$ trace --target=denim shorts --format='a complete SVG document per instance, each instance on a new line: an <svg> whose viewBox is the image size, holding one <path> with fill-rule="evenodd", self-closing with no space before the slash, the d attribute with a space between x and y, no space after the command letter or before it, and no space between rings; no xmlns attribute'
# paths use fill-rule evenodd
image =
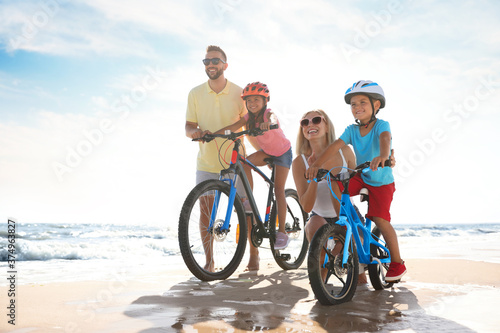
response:
<svg viewBox="0 0 500 333"><path fill-rule="evenodd" d="M277 165L290 169L292 162L292 149L290 148L289 150L282 155L280 156L271 156L275 165Z"/></svg>

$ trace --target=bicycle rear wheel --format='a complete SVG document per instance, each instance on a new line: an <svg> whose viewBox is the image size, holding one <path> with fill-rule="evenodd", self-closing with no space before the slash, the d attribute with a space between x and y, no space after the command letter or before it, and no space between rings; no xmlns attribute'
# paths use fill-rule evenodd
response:
<svg viewBox="0 0 500 333"><path fill-rule="evenodd" d="M326 224L317 230L310 244L308 259L308 273L311 287L316 297L321 304L326 305L335 305L350 301L354 295L357 285L358 275L359 269L357 252L355 246L350 242L346 266L342 266L343 250L344 249L346 232L344 228L336 224Z"/></svg>
<svg viewBox="0 0 500 333"><path fill-rule="evenodd" d="M375 290L380 290L390 288L393 286L393 282L385 282L385 275L389 267L389 263L382 263L382 271L379 264L368 264L368 271L371 283ZM381 259L389 257L389 254L381 248L375 245L370 244L370 253L373 257ZM381 243L384 244L384 242L378 239L382 239L380 230L375 226L372 231L372 238Z"/></svg>
<svg viewBox="0 0 500 333"><path fill-rule="evenodd" d="M224 222L228 211L230 188L228 184L218 180L208 180L199 184L190 192L183 205L179 219L178 234L180 250L185 263L191 272L202 281L222 280L228 278L237 268L241 261L245 251L247 235L247 227L244 209L239 196L235 197L229 224L229 230L223 230ZM211 215L215 207L213 228L208 228ZM214 200L218 198L218 204L214 204Z"/></svg>
<svg viewBox="0 0 500 333"><path fill-rule="evenodd" d="M285 193L287 205L287 209L285 227L286 232L290 240L289 244L285 249L279 250L274 250L275 233L279 230L276 222L277 216L277 212L276 205L273 205L270 221L271 225L276 227L274 228L270 228L272 235L271 249L276 262L282 269L287 270L296 269L300 267L306 256L308 248L308 242L305 233L305 224L309 215L301 208L297 192L293 189L286 189Z"/></svg>

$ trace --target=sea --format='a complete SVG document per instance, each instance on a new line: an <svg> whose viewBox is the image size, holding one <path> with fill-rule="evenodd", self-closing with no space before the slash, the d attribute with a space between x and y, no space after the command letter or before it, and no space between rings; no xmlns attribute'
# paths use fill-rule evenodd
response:
<svg viewBox="0 0 500 333"><path fill-rule="evenodd" d="M0 226L0 277L11 271L16 271L17 284L26 284L79 281L103 279L140 272L144 276L174 269L184 269L189 274L183 263L179 248L176 227L120 225L110 224L62 224L40 223L16 223L15 238L9 237L8 225ZM483 223L485 224L394 225L398 238L403 258L462 259L496 263L500 263L500 223ZM7 279L0 279L0 286L7 285ZM266 252L271 253L262 248L261 253Z"/></svg>

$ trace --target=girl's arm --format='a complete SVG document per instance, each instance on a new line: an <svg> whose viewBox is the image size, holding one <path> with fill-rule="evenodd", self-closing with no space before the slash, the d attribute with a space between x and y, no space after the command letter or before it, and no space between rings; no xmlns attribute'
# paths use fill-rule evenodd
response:
<svg viewBox="0 0 500 333"><path fill-rule="evenodd" d="M236 122L231 125L230 125L218 130L213 134L224 134L226 130L231 130L229 131L233 132L239 129L245 125L246 123L245 119L242 117L241 119Z"/></svg>
<svg viewBox="0 0 500 333"><path fill-rule="evenodd" d="M262 119L264 120L260 125L260 129L263 130L269 130L270 126L274 123L271 122L271 116L274 115L275 120L276 118L276 116L271 112L270 111L267 115L267 120L266 118Z"/></svg>

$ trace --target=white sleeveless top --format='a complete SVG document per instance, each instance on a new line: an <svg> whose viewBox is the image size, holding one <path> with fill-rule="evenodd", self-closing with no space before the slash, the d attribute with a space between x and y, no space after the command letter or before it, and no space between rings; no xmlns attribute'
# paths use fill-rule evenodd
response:
<svg viewBox="0 0 500 333"><path fill-rule="evenodd" d="M336 212L332 202L332 195L328 186L328 182L325 178L318 183L316 198L316 200L313 207L312 212L322 217L327 218L332 218L337 217L337 212ZM348 165L343 155L342 150L338 150L341 156L343 161L343 168L340 173L345 173L349 171L345 169ZM302 153L302 156L306 170L309 168L306 157Z"/></svg>

